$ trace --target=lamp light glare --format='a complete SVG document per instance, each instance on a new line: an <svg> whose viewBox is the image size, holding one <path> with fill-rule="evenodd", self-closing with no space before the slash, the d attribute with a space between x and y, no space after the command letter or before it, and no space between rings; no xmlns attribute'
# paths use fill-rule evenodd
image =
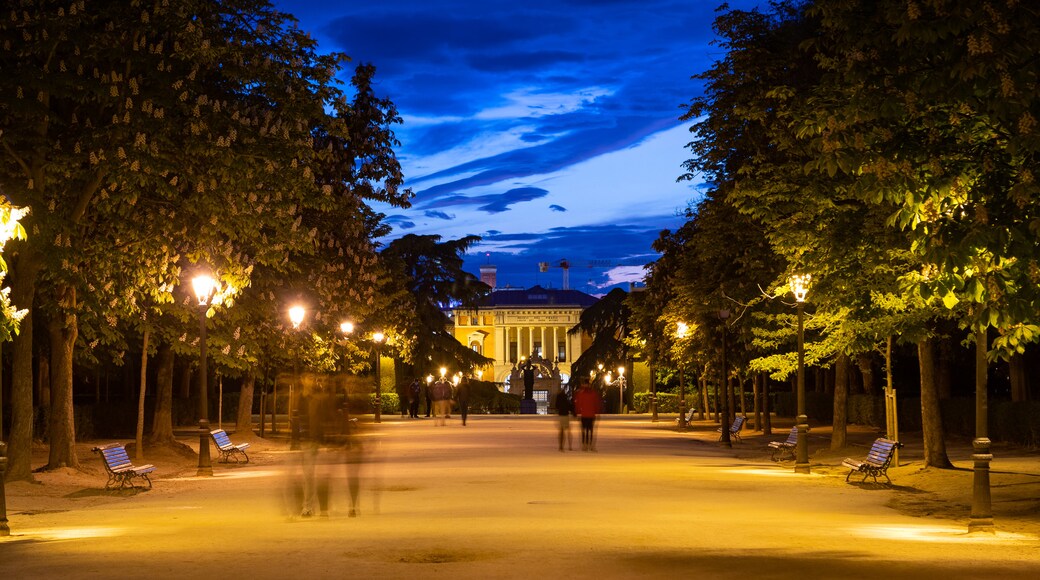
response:
<svg viewBox="0 0 1040 580"><path fill-rule="evenodd" d="M811 280L811 274L792 275L788 281L797 302L804 302L808 291Z"/></svg>
<svg viewBox="0 0 1040 580"><path fill-rule="evenodd" d="M208 305L215 294L217 283L211 276L205 274L197 276L192 279L193 290L200 306Z"/></svg>
<svg viewBox="0 0 1040 580"><path fill-rule="evenodd" d="M294 305L289 310L289 318L294 328L299 328L303 321L307 310L302 305Z"/></svg>

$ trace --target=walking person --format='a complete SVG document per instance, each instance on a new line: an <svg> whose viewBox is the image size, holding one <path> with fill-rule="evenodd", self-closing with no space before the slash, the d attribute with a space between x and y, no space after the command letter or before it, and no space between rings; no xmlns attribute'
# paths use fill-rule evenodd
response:
<svg viewBox="0 0 1040 580"><path fill-rule="evenodd" d="M575 413L580 419L581 427L582 447L583 451L595 451L594 427L596 418L602 406L602 400L599 393L591 387L589 379L583 377L580 382L580 387L574 398L574 405Z"/></svg>
<svg viewBox="0 0 1040 580"><path fill-rule="evenodd" d="M468 401L470 382L470 378L467 376L462 376L456 390L456 400L461 418L462 424L464 427L466 425L468 413Z"/></svg>
<svg viewBox="0 0 1040 580"><path fill-rule="evenodd" d="M573 406L566 390L562 386L555 397L554 403L558 416L558 437L559 451L564 452L564 440L566 437L567 446L568 450L573 450L572 445L572 438L570 426L570 417L574 412Z"/></svg>
<svg viewBox="0 0 1040 580"><path fill-rule="evenodd" d="M433 416L435 419L435 425L441 426L446 425L446 419L449 417L452 392L451 385L443 376L433 383L430 389L430 395L433 405Z"/></svg>

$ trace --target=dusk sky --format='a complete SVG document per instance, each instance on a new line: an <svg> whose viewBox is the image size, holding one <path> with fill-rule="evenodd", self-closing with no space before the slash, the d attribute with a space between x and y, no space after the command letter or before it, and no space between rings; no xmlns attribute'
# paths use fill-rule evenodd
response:
<svg viewBox="0 0 1040 580"><path fill-rule="evenodd" d="M679 123L680 108L702 89L690 76L707 69L722 52L710 44L717 1L688 0L527 0L521 3L469 0L381 0L373 3L342 0L276 0L276 7L295 15L324 51L342 51L358 63L375 64L377 93L393 100L405 122L394 130L402 144L397 150L408 185L416 194L410 210L376 207L387 215L397 237L408 233L440 235L449 240L475 233L484 239L466 259L466 269L476 274L481 263L498 265L498 285L562 287L562 271L556 267L539 274L539 262L570 261L570 287L602 295L613 285L642 280L642 265L657 258L650 246L662 229L674 229L682 223L679 213L699 195L700 183L678 182L690 137L687 124ZM729 3L743 9L758 3L746 0Z"/></svg>

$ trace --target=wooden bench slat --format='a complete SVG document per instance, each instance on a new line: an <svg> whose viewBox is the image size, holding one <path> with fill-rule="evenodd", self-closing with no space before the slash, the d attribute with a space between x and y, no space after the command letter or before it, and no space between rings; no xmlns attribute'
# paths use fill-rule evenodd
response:
<svg viewBox="0 0 1040 580"><path fill-rule="evenodd" d="M227 463L233 456L238 462L237 455L240 454L245 458L245 462L249 463L249 457L245 450L250 446L249 443L234 444L223 429L211 430L211 434L220 454L220 461Z"/></svg>
<svg viewBox="0 0 1040 580"><path fill-rule="evenodd" d="M92 450L101 456L105 467L109 475L105 488L110 488L113 484L118 483L120 488L128 485L134 488L133 478L137 476L146 480L150 489L152 484L148 474L156 470L155 466L150 464L139 466L133 465L123 444L110 444L104 446L96 447Z"/></svg>
<svg viewBox="0 0 1040 580"><path fill-rule="evenodd" d="M876 483L878 476L883 475L891 484L891 480L886 473L897 448L902 446L901 443L883 438L878 438L874 442L863 461L852 458L843 459L842 466L851 469L845 480L848 481L852 474L857 472L864 473L864 482L867 477L872 477Z"/></svg>

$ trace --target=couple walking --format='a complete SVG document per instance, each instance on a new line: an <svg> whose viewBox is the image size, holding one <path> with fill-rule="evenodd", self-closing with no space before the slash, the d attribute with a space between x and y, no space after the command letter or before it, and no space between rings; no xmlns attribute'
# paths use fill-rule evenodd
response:
<svg viewBox="0 0 1040 580"><path fill-rule="evenodd" d="M565 390L561 389L557 395L555 403L559 419L559 450L563 451L563 443L566 438L568 449L571 449L570 416L575 415L579 417L581 425L582 451L595 451L594 425L597 415L602 407L602 400L598 392L592 388L589 380L584 378L580 382L580 387L574 396L573 405Z"/></svg>

